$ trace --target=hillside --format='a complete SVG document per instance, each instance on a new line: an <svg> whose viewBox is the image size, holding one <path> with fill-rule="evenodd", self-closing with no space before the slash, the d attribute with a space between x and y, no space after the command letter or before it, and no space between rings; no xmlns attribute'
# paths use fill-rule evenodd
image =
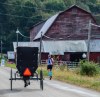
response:
<svg viewBox="0 0 100 97"><path fill-rule="evenodd" d="M62 11L75 4L86 10L90 12L94 15L95 15L99 25L100 23L100 0L0 0L0 35L3 42L3 52L5 52L9 50L13 50L12 43L14 41L16 41L16 29L19 28L19 31L26 36L29 36L29 28L35 24L42 21L47 19L51 16L60 11ZM21 36L19 36L19 41L29 41L29 38L25 38Z"/></svg>

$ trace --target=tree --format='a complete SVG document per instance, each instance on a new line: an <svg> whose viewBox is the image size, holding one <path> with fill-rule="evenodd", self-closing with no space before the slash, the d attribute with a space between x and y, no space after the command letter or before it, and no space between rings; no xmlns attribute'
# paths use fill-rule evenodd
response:
<svg viewBox="0 0 100 97"><path fill-rule="evenodd" d="M66 7L64 3L65 2L59 1L59 2L55 0L51 2L47 2L45 5L45 8L48 9L48 13L49 11L49 10L57 12L57 11L61 11L65 9Z"/></svg>
<svg viewBox="0 0 100 97"><path fill-rule="evenodd" d="M35 24L43 20L48 19L48 17L52 16L53 15L57 12L65 10L68 7L75 4L79 6L88 11L90 11L96 14L100 13L100 0L0 0L0 36L2 36L3 44L4 42L3 46L5 47L4 51L11 50L12 48L12 42L15 41L16 41L16 32L15 34L17 27L18 27L21 33L27 36L29 36L29 28ZM22 41L28 41L28 39L21 36L19 36L19 40ZM100 20L98 16L98 21Z"/></svg>
<svg viewBox="0 0 100 97"><path fill-rule="evenodd" d="M87 4L83 3L79 1L76 3L76 4L82 8L89 12L91 12L90 9Z"/></svg>
<svg viewBox="0 0 100 97"><path fill-rule="evenodd" d="M7 14L6 6L4 4L2 4L6 2L6 0L0 0L0 40L4 41L3 42L3 45L6 38L5 39L6 29L7 23L6 25L7 20L7 16L4 14ZM4 46L3 48L3 53L4 51Z"/></svg>

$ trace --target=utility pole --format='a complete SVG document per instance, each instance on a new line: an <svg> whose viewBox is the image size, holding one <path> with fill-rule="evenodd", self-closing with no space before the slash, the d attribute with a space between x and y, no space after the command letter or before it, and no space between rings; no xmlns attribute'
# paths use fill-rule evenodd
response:
<svg viewBox="0 0 100 97"><path fill-rule="evenodd" d="M17 48L18 46L18 36L19 32L18 27L16 32L17 36Z"/></svg>
<svg viewBox="0 0 100 97"><path fill-rule="evenodd" d="M2 58L2 39L1 41L1 60Z"/></svg>
<svg viewBox="0 0 100 97"><path fill-rule="evenodd" d="M88 35L87 48L87 59L89 62L90 56L90 45L91 33L91 20L89 20L89 24L88 31Z"/></svg>
<svg viewBox="0 0 100 97"><path fill-rule="evenodd" d="M1 40L0 43L1 47L0 45L1 51L0 50L1 54L1 60L2 58L2 24L0 24L0 29L1 35L0 33L1 37L0 36Z"/></svg>
<svg viewBox="0 0 100 97"><path fill-rule="evenodd" d="M40 43L40 56L39 54L40 59L39 57L40 65L41 65L41 54L42 42L42 33L41 31Z"/></svg>
<svg viewBox="0 0 100 97"><path fill-rule="evenodd" d="M19 32L18 27L16 31L17 37L16 36L17 40L16 51L16 66L17 64L17 53L18 41L18 36Z"/></svg>

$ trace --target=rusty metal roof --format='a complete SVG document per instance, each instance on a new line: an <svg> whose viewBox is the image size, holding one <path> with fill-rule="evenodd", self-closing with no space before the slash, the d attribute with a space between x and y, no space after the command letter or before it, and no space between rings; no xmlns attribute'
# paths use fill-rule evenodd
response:
<svg viewBox="0 0 100 97"><path fill-rule="evenodd" d="M58 55L56 54L64 55L64 52L86 52L87 51L87 47L85 41L83 40L78 40L76 41L43 41L43 47L44 51L48 52L48 50L50 54L53 55Z"/></svg>
<svg viewBox="0 0 100 97"><path fill-rule="evenodd" d="M44 52L48 52L53 55L57 55L58 54L63 55L65 51L66 52L86 52L87 51L87 47L85 41L83 40L78 40L76 41L42 41L42 47L41 51ZM23 46L34 47L40 47L40 42L20 42L19 41L18 46L22 46L25 47ZM17 46L16 42L13 42L14 50L16 53L16 46Z"/></svg>
<svg viewBox="0 0 100 97"><path fill-rule="evenodd" d="M90 52L100 52L100 40L96 39L97 40L91 40L90 43Z"/></svg>
<svg viewBox="0 0 100 97"><path fill-rule="evenodd" d="M71 40L65 40L67 41L62 40L56 41L52 40L54 41L42 41L42 47L41 51L44 52L48 52L53 55L59 55L57 54L63 55L65 51L66 52L87 52L87 44L88 46L87 42L88 44L87 40L73 40L75 41ZM100 40L96 39L98 40L91 40L90 43L90 52L100 52ZM22 46L25 47L23 46L34 47L39 47L40 49L40 42L18 42L18 46ZM13 42L14 51L16 52L16 46L17 46L16 42Z"/></svg>
<svg viewBox="0 0 100 97"><path fill-rule="evenodd" d="M39 42L18 42L18 46L21 47L19 46L24 47L39 47L40 43L39 45ZM16 53L17 42L13 42L14 53L15 51Z"/></svg>

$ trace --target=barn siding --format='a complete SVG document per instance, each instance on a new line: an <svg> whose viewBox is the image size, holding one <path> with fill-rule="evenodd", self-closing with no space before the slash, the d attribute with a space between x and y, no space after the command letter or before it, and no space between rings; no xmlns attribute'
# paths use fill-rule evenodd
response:
<svg viewBox="0 0 100 97"><path fill-rule="evenodd" d="M48 53L43 53L42 51L41 56L42 61L43 60L47 60L48 58L49 53L47 52Z"/></svg>
<svg viewBox="0 0 100 97"><path fill-rule="evenodd" d="M44 24L46 22L41 22L43 23L40 23L31 29L30 34L30 41L34 41L33 40L37 34Z"/></svg>
<svg viewBox="0 0 100 97"><path fill-rule="evenodd" d="M89 13L85 11L80 8L76 7L71 7L73 8L70 8L67 10L59 14L59 15L48 30L45 35L51 38L53 38L57 40L60 38L63 38L63 40L87 40L88 38L88 34L89 20L92 20L92 23L96 24L96 22L90 13ZM91 39L100 39L100 37L97 35L100 35L100 28L94 27L92 27L91 32ZM39 31L43 25L44 24L41 24L37 26L32 29L30 33L30 37L34 38ZM98 59L100 55L100 52L96 52L98 53L90 53L90 60L92 60L96 62L98 62ZM69 60L70 58L70 54L65 53L63 59L65 60ZM43 59L47 58L47 54L43 53L45 54L42 54L43 57L41 58ZM52 40L50 39L49 39L43 36L43 40ZM39 41L39 39L36 39L36 41ZM95 37L96 35L98 37ZM33 40L32 38L31 41ZM93 36L94 34L95 36Z"/></svg>
<svg viewBox="0 0 100 97"><path fill-rule="evenodd" d="M63 38L65 40L78 40L78 39L80 40L87 39L88 32L89 22L90 18L92 21L92 23L95 23L94 19L90 17L92 16L88 13L86 12L85 12L80 9L76 8L74 9L74 8L68 11L66 11L60 14L52 25L47 32L46 35L52 38L59 39L59 38ZM94 33L100 34L100 29L97 29L97 27L93 27L92 32L92 34L96 34ZM72 10L76 10L76 13L73 11ZM47 38L42 38L45 39Z"/></svg>
<svg viewBox="0 0 100 97"><path fill-rule="evenodd" d="M95 62L100 63L100 52L91 52L90 55L90 61L94 61Z"/></svg>

